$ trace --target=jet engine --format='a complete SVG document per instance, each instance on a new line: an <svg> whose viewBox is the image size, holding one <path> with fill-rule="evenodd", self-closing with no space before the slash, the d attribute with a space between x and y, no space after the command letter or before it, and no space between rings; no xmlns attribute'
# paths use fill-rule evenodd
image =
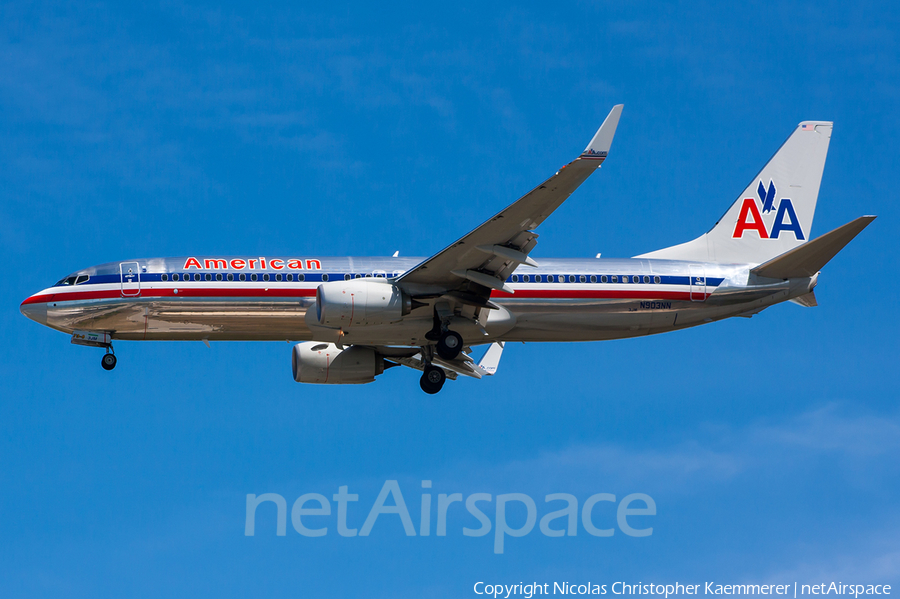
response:
<svg viewBox="0 0 900 599"><path fill-rule="evenodd" d="M397 287L385 281L355 279L348 281L337 281L322 283L316 290L316 315L319 324L329 327L346 329L351 326L378 325L399 321L412 310L412 300Z"/></svg>
<svg viewBox="0 0 900 599"><path fill-rule="evenodd" d="M375 377L384 371L384 358L376 353L372 348L353 346L341 350L335 344L315 342L304 342L294 346L292 354L292 367L294 380L298 382L322 384L362 384L374 381Z"/></svg>

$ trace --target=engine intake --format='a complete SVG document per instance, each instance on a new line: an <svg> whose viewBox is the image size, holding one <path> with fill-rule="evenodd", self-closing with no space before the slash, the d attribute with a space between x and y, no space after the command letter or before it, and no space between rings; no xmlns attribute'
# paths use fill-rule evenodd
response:
<svg viewBox="0 0 900 599"><path fill-rule="evenodd" d="M352 346L343 350L331 343L305 342L294 346L292 353L292 368L294 380L298 382L320 384L362 384L374 381L376 376L384 372L384 359L371 348Z"/></svg>
<svg viewBox="0 0 900 599"><path fill-rule="evenodd" d="M330 327L347 329L351 326L379 325L398 321L412 309L412 299L392 283L356 279L358 280L326 282L320 285L316 293L316 314L319 324Z"/></svg>

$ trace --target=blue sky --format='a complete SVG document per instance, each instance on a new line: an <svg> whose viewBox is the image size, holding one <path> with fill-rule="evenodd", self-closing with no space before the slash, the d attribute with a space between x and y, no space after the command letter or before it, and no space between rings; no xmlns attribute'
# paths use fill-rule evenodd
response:
<svg viewBox="0 0 900 599"><path fill-rule="evenodd" d="M900 414L895 377L898 333L896 112L900 95L899 15L892 3L577 3L564 7L524 3L505 9L479 3L424 5L166 4L5 3L0 24L0 246L5 265L0 416L0 586L9 597L305 596L466 597L476 581L753 581L900 583ZM117 370L101 371L99 354L20 316L20 300L76 269L117 259L186 254L430 255L507 205L577 155L615 103L626 105L611 154L604 167L543 225L535 257L628 256L689 240L710 227L801 119L836 122L812 233L819 235L865 213L880 218L822 271L815 310L784 304L756 316L655 337L606 343L509 346L494 379L449 383L438 396L424 396L413 371L394 369L369 386L299 386L289 377L290 345L275 343L119 343ZM406 537L397 517L383 516L369 537L326 537L276 536L274 512L259 511L256 537L243 536L246 494L279 493L290 502L306 492L332 496L342 484L361 497L349 520L359 528L385 480L398 480L417 524L422 479L437 493L525 493L539 501L547 494L648 493L658 505L650 538L546 537L537 532L507 541L503 555L492 553L493 535L473 539L458 532L475 521L452 515L446 537Z"/></svg>

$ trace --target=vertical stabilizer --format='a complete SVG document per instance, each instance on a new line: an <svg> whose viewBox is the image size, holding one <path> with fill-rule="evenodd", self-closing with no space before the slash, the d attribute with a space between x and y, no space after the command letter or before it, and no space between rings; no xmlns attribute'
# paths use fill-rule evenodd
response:
<svg viewBox="0 0 900 599"><path fill-rule="evenodd" d="M801 245L809 238L826 157L832 130L832 122L806 121L801 123L711 230L693 241L648 253L637 257L729 263L761 263Z"/></svg>

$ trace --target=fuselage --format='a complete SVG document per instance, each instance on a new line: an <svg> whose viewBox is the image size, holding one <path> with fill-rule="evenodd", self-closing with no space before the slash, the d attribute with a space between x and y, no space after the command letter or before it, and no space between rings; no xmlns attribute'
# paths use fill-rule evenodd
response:
<svg viewBox="0 0 900 599"><path fill-rule="evenodd" d="M20 310L31 319L63 332L87 331L110 334L114 340L228 340L333 341L332 333L315 325L316 288L324 282L364 278L389 283L424 260L416 257L348 257L320 258L195 256L191 257L138 259L104 264L80 270L24 300ZM749 264L727 264L648 259L538 259L539 267L520 266L506 281L515 292L492 291L491 301L499 309L483 310L487 316L461 313L458 327L467 344L475 345L495 341L590 341L639 336L688 327L738 315L751 315L771 305L808 293L815 284L815 277L785 281L756 280ZM432 325L432 306L414 309L397 322L342 330L342 343L420 346Z"/></svg>

